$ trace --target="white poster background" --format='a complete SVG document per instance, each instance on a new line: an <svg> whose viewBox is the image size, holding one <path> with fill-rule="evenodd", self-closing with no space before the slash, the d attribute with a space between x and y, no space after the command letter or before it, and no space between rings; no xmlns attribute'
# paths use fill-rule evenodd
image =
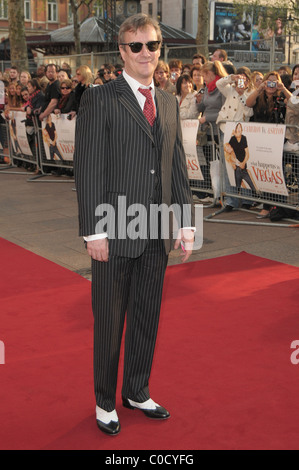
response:
<svg viewBox="0 0 299 470"><path fill-rule="evenodd" d="M197 119L190 119L185 120L181 120L182 135L183 141L183 146L185 151L186 157L186 161L188 174L188 178L194 180L204 180L200 167L198 158L197 153L196 145L199 122Z"/></svg>
<svg viewBox="0 0 299 470"><path fill-rule="evenodd" d="M26 117L26 113L22 111L10 111L9 116L9 127L10 133L13 149L15 154L20 153L20 152L25 155L33 156L28 142L25 123ZM16 126L12 126L12 122L14 119L16 123Z"/></svg>
<svg viewBox="0 0 299 470"><path fill-rule="evenodd" d="M51 114L50 117L55 127L57 135L56 145L60 153L64 160L72 161L74 152L75 130L76 117L69 121L67 118L68 114L60 114L62 115ZM45 130L47 123L46 117L42 122L43 138L44 146L46 154L46 158L50 160L49 139ZM54 157L56 161L61 161L59 157L56 154Z"/></svg>
<svg viewBox="0 0 299 470"><path fill-rule="evenodd" d="M246 136L249 152L249 159L247 163L247 170L257 190L270 193L288 196L288 192L284 179L282 159L283 155L283 148L285 132L285 125L277 124L258 123L250 122L241 123L243 129L242 134ZM224 144L228 143L238 123L234 122L227 122L224 135ZM231 186L236 186L233 167L226 161L226 167ZM246 182L246 187L249 188Z"/></svg>

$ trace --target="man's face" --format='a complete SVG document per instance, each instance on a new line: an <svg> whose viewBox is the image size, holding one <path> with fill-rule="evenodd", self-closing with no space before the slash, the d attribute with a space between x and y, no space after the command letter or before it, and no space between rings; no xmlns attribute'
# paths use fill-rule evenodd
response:
<svg viewBox="0 0 299 470"><path fill-rule="evenodd" d="M160 56L160 46L156 52L150 52L147 47L144 45L139 53L133 53L129 46L120 46L120 52L125 65L124 69L130 76L142 84L146 86L150 84ZM156 30L151 26L147 26L146 28L138 30L136 33L132 32L126 32L124 35L124 43L139 42L144 44L150 41L158 41Z"/></svg>
<svg viewBox="0 0 299 470"><path fill-rule="evenodd" d="M211 57L211 60L212 62L216 60L222 61L223 59L219 57L220 52L216 50Z"/></svg>
<svg viewBox="0 0 299 470"><path fill-rule="evenodd" d="M10 79L12 80L16 80L18 76L18 73L16 69L11 69L9 72Z"/></svg>
<svg viewBox="0 0 299 470"><path fill-rule="evenodd" d="M56 68L54 66L50 66L47 68L46 75L46 76L50 82L52 82L56 80L57 79L57 75Z"/></svg>
<svg viewBox="0 0 299 470"><path fill-rule="evenodd" d="M193 59L192 63L194 64L192 65L203 65L202 60L201 58L197 58Z"/></svg>

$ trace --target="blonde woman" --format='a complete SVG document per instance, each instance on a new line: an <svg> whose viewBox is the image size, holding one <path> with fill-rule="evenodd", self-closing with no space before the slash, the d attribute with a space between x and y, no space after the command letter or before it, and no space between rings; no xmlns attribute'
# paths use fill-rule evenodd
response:
<svg viewBox="0 0 299 470"><path fill-rule="evenodd" d="M80 102L83 93L86 89L93 86L94 78L91 69L86 65L81 65L76 71L76 75L78 82L77 86L75 88L75 96L78 110Z"/></svg>

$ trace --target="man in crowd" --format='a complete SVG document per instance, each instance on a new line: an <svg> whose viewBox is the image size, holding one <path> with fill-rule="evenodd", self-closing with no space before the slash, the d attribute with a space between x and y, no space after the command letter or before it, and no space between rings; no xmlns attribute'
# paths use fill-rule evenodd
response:
<svg viewBox="0 0 299 470"><path fill-rule="evenodd" d="M60 90L60 83L57 77L58 70L56 64L48 64L46 67L46 76L49 81L46 88L45 93L45 103L40 113L39 117L41 121L46 117L53 112L57 105L61 95Z"/></svg>
<svg viewBox="0 0 299 470"><path fill-rule="evenodd" d="M216 49L212 55L210 60L213 62L216 60L220 61L221 62L226 62L228 58L226 51L222 49Z"/></svg>
<svg viewBox="0 0 299 470"><path fill-rule="evenodd" d="M171 416L167 410L153 401L149 391L149 380L158 326L163 283L169 252L173 245L171 237L163 236L165 227L169 224L162 215L153 222L152 209L163 203L166 207L176 204L181 208L185 204L190 210L174 244L174 249L185 244L182 260L186 261L192 253L194 234L192 229L194 211L186 168L186 162L182 144L178 105L175 97L154 87L153 75L158 63L162 39L158 23L147 15L139 14L128 17L119 29L119 48L124 64L123 74L105 85L88 89L83 94L77 119L74 164L79 211L79 233L85 238L88 253L92 259L92 301L94 317L94 382L96 402L96 421L100 430L110 435L119 434L120 426L115 406L119 355L125 315L127 320L122 395L123 405L130 409L140 409L148 418L165 419ZM146 209L146 217L140 221L139 231L143 231L143 237L129 230L132 218L127 215L135 205ZM112 207L117 215L106 221L104 213Z"/></svg>
<svg viewBox="0 0 299 470"><path fill-rule="evenodd" d="M9 71L9 83L13 83L17 84L19 80L19 74L18 70L16 66L12 66Z"/></svg>

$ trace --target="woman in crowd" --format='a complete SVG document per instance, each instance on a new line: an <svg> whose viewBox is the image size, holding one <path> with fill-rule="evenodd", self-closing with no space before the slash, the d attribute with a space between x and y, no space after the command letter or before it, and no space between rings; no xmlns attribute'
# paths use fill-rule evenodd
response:
<svg viewBox="0 0 299 470"><path fill-rule="evenodd" d="M76 71L76 75L78 82L77 86L75 87L76 109L77 110L78 110L83 92L88 88L93 86L93 84L94 78L90 68L86 65L81 65Z"/></svg>
<svg viewBox="0 0 299 470"><path fill-rule="evenodd" d="M65 79L61 81L60 85L61 97L57 105L57 107L54 111L55 114L67 114L76 111L76 106L75 93L72 89L72 83L70 79Z"/></svg>
<svg viewBox="0 0 299 470"><path fill-rule="evenodd" d="M199 113L198 113L196 101L196 93L193 89L193 84L190 75L184 74L179 77L176 85L177 91L177 99L179 103L180 109L180 115L181 119L197 119Z"/></svg>
<svg viewBox="0 0 299 470"><path fill-rule="evenodd" d="M220 61L217 60L213 62L206 62L201 68L201 73L205 84L204 93L197 93L196 96L198 113L203 113L199 119L199 123L201 124L201 132L206 132L208 140L218 141L217 137L217 133L216 121L224 100L222 95L216 86L216 82L221 78L228 75ZM201 168L203 175L205 184L211 187L210 170L210 164L211 156L209 151L206 155L206 150L203 148L204 161L202 161ZM196 194L202 202L211 202L209 194L202 192Z"/></svg>
<svg viewBox="0 0 299 470"><path fill-rule="evenodd" d="M190 75L192 79L193 85L194 90L198 92L203 89L204 89L204 81L201 72L201 66L199 65L194 65L191 70Z"/></svg>
<svg viewBox="0 0 299 470"><path fill-rule="evenodd" d="M5 108L5 116L8 117L8 114L10 110L20 110L22 105L22 103L21 96L17 94L16 84L14 83L9 83L8 87L7 88L7 102Z"/></svg>
<svg viewBox="0 0 299 470"><path fill-rule="evenodd" d="M42 91L40 83L38 79L30 79L27 86L29 94L29 97L27 109L27 113L34 114L38 114L42 106L44 105L45 101L45 96L43 92ZM28 106L29 107L31 111L29 112Z"/></svg>
<svg viewBox="0 0 299 470"><path fill-rule="evenodd" d="M27 71L22 71L20 75L20 80L19 80L22 87L27 87L29 80L31 80L31 74Z"/></svg>
<svg viewBox="0 0 299 470"><path fill-rule="evenodd" d="M170 92L171 94L175 94L176 92L176 86L170 82L169 78L170 76L170 72L168 64L161 60L160 59L154 73L154 77L155 85L161 89Z"/></svg>
<svg viewBox="0 0 299 470"><path fill-rule="evenodd" d="M203 94L197 94L198 110L200 114L201 111L202 115L199 120L200 124L204 125L210 123L214 125L214 133L215 135L216 126L215 126L218 115L224 101L223 96L216 86L217 81L224 77L228 75L224 68L220 61L217 60L213 62L208 62L201 67L201 72L204 82L206 86Z"/></svg>
<svg viewBox="0 0 299 470"><path fill-rule="evenodd" d="M285 87L278 72L274 71L269 71L264 77L262 82L248 97L246 101L246 105L253 108L253 115L251 120L255 122L274 123L284 123L285 119L286 103L292 95L290 91ZM270 216L270 204L264 204L261 213L256 217L261 218L266 218Z"/></svg>
<svg viewBox="0 0 299 470"><path fill-rule="evenodd" d="M263 80L263 75L262 73L258 71L254 71L253 73L252 71L251 79L253 87L256 88L260 85Z"/></svg>
<svg viewBox="0 0 299 470"><path fill-rule="evenodd" d="M64 80L69 79L70 79L68 72L66 70L60 69L57 75L57 79L58 79L60 83Z"/></svg>
<svg viewBox="0 0 299 470"><path fill-rule="evenodd" d="M261 83L248 97L246 101L246 105L253 108L253 116L252 121L259 122L276 123L280 123L284 122L285 111L284 100L288 100L292 94L283 84L280 76L277 71L272 71L265 74Z"/></svg>
<svg viewBox="0 0 299 470"><path fill-rule="evenodd" d="M116 78L114 74L115 68L113 65L109 64L104 64L106 65L102 68L104 69L100 69L100 73L99 75L103 83L103 84L108 83L112 80Z"/></svg>
<svg viewBox="0 0 299 470"><path fill-rule="evenodd" d="M249 121L249 119L253 114L252 108L246 105L246 101L253 88L250 70L246 67L242 67L237 70L237 74L233 74L219 79L216 83L217 88L225 98L225 101L218 115L216 123L220 123L220 128L224 133L225 126L225 122L221 124L221 121Z"/></svg>

